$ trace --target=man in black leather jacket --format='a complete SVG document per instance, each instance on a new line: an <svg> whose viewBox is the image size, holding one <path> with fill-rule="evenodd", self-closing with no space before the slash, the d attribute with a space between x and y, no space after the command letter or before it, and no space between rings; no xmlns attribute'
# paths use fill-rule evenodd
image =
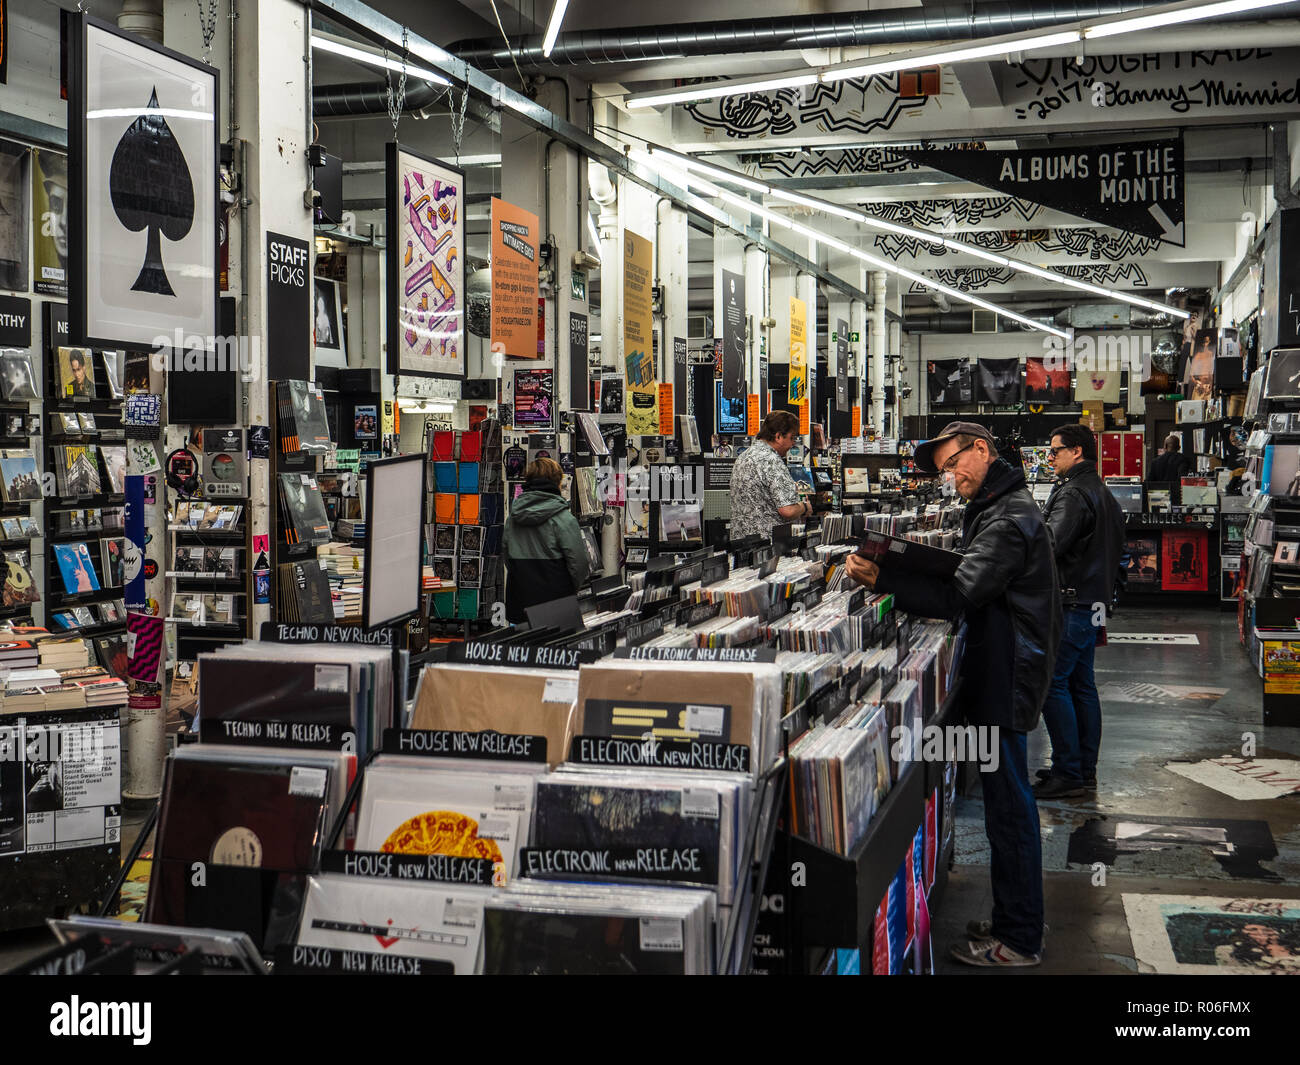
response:
<svg viewBox="0 0 1300 1065"><path fill-rule="evenodd" d="M869 587L894 594L897 608L922 616L952 619L964 614L969 634L962 664L961 703L970 725L997 729L998 763L981 767L986 829L991 849L992 921L971 922L971 938L952 945L951 956L967 964L994 967L1036 965L1041 960L1043 917L1040 828L1027 765L1027 734L1036 727L1050 680L1059 637L1060 594L1050 535L1019 471L999 458L990 431L974 422L951 422L938 437L919 445L914 458L919 471L946 474L968 503L963 523L962 562L948 579L875 565L858 555L849 555L847 574Z"/></svg>
<svg viewBox="0 0 1300 1065"><path fill-rule="evenodd" d="M1101 707L1094 676L1094 654L1099 628L1104 625L1124 542L1124 514L1096 471L1096 440L1090 429L1074 422L1055 429L1050 436L1053 468L1059 480L1044 507L1044 518L1053 534L1056 562L1062 585L1064 609L1061 640L1051 686L1042 710L1052 747L1052 769L1038 772L1042 781L1034 788L1039 799L1079 796L1094 788L1102 724Z"/></svg>

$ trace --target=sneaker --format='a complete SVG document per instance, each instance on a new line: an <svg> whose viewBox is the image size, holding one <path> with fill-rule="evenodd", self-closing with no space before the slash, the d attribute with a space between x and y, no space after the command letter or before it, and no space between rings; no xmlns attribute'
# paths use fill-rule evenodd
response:
<svg viewBox="0 0 1300 1065"><path fill-rule="evenodd" d="M990 937L986 939L964 940L951 945L949 953L953 959L964 964L980 967L1022 967L1035 966L1041 963L1041 953L1029 955L1022 954L995 938Z"/></svg>
<svg viewBox="0 0 1300 1065"><path fill-rule="evenodd" d="M1043 768L1036 771L1035 775L1038 780L1045 780L1049 778L1053 775L1053 770L1049 767L1047 768Z"/></svg>
<svg viewBox="0 0 1300 1065"><path fill-rule="evenodd" d="M992 920L973 920L967 923L966 930L970 939L987 939L992 937ZM1042 932L1044 938L1049 931L1049 925L1045 921Z"/></svg>
<svg viewBox="0 0 1300 1065"><path fill-rule="evenodd" d="M1083 781L1076 781L1054 776L1042 781L1033 787L1034 796L1039 799L1050 799L1083 796L1087 790Z"/></svg>

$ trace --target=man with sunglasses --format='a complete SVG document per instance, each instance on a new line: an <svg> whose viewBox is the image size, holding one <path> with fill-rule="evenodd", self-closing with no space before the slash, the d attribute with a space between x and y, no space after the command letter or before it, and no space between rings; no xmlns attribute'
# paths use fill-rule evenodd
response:
<svg viewBox="0 0 1300 1065"><path fill-rule="evenodd" d="M1036 727L1052 675L1061 624L1060 590L1049 531L1027 488L1023 472L999 458L991 432L977 423L956 421L917 448L914 461L920 472L945 475L968 503L963 520L962 561L950 579L878 565L852 554L846 564L849 576L875 590L893 593L898 608L920 616L951 619L965 617L969 631L962 663L961 705L969 724L996 732L998 762L980 767L989 847L993 900L992 919L969 924L970 937L951 946L952 957L966 964L988 967L1030 966L1040 963L1044 928L1040 828L1027 765L1027 734Z"/></svg>
<svg viewBox="0 0 1300 1065"><path fill-rule="evenodd" d="M1096 440L1090 429L1076 422L1055 428L1050 437L1051 462L1058 481L1044 507L1044 518L1052 532L1064 608L1061 642L1042 715L1052 744L1052 768L1039 771L1035 792L1040 800L1080 796L1096 787L1096 769L1102 726L1101 707L1094 676L1094 654L1100 620L1104 621L1106 606L1110 603L1124 541L1124 514L1098 475Z"/></svg>

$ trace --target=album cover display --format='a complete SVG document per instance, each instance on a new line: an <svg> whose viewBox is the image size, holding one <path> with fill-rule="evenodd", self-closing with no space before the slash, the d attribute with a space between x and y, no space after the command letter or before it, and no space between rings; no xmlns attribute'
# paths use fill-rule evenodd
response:
<svg viewBox="0 0 1300 1065"><path fill-rule="evenodd" d="M1209 537L1206 529L1178 528L1161 531L1161 589L1168 591L1186 591L1201 592L1208 591L1209 551Z"/></svg>
<svg viewBox="0 0 1300 1065"><path fill-rule="evenodd" d="M1124 569L1127 585L1130 590L1157 589L1160 583L1160 571L1159 540L1152 535L1128 536L1125 547L1125 562Z"/></svg>
<svg viewBox="0 0 1300 1065"><path fill-rule="evenodd" d="M1269 444L1265 450L1260 479L1260 490L1274 497L1300 498L1300 445L1289 445Z"/></svg>
<svg viewBox="0 0 1300 1065"><path fill-rule="evenodd" d="M15 402L29 401L40 398L38 377L33 366L32 357L29 353L17 350L0 350L0 391L6 401Z"/></svg>
<svg viewBox="0 0 1300 1065"><path fill-rule="evenodd" d="M5 503L13 503L39 500L43 498L41 476L37 468L34 454L30 450L0 451L0 485Z"/></svg>
<svg viewBox="0 0 1300 1065"><path fill-rule="evenodd" d="M200 655L199 715L204 726L227 720L284 720L331 724L343 731L353 728L353 675L349 666L336 664L326 665L307 660L291 660L258 656L256 645L248 645L248 649L237 655L231 648L218 653Z"/></svg>
<svg viewBox="0 0 1300 1065"><path fill-rule="evenodd" d="M92 369L91 349L78 347L59 347L56 351L56 366L59 385L59 395L64 398L96 398L96 393Z"/></svg>
<svg viewBox="0 0 1300 1065"><path fill-rule="evenodd" d="M276 392L281 444L282 451L287 454L297 453L322 454L329 450L331 443L323 394L319 386L303 381L279 382Z"/></svg>
<svg viewBox="0 0 1300 1065"><path fill-rule="evenodd" d="M83 542L52 545L66 592L73 595L99 591L101 587L90 554L88 544Z"/></svg>
<svg viewBox="0 0 1300 1065"><path fill-rule="evenodd" d="M124 395L123 383L124 375L124 353L120 351L102 351L101 355L104 380L104 388L110 398L121 399Z"/></svg>
<svg viewBox="0 0 1300 1065"><path fill-rule="evenodd" d="M30 571L30 563L25 564L14 560L6 560L6 574L3 586L3 606L9 607L38 602L40 601L40 593Z"/></svg>
<svg viewBox="0 0 1300 1065"><path fill-rule="evenodd" d="M665 542L683 542L702 540L702 506L697 503L676 504L672 503L660 503L660 539Z"/></svg>
<svg viewBox="0 0 1300 1065"><path fill-rule="evenodd" d="M302 543L318 546L330 542L330 526L321 492L314 478L305 473L279 473L278 478L281 510L286 541L291 544Z"/></svg>
<svg viewBox="0 0 1300 1065"><path fill-rule="evenodd" d="M1300 399L1300 348L1274 349L1268 359L1263 390L1263 397L1274 400L1293 400ZM1249 396L1246 414L1254 413Z"/></svg>
<svg viewBox="0 0 1300 1065"><path fill-rule="evenodd" d="M302 916L297 941L300 945L342 950L353 950L432 959L452 963L456 975L474 974L479 968L484 906L493 894L488 888L457 885L431 885L324 874L308 877Z"/></svg>
<svg viewBox="0 0 1300 1065"><path fill-rule="evenodd" d="M94 496L102 492L97 459L93 446L64 444L54 447L56 482L60 495L66 498Z"/></svg>
<svg viewBox="0 0 1300 1065"><path fill-rule="evenodd" d="M1058 366L1054 361L1050 369L1045 359L1038 357L1030 357L1026 359L1025 376L1025 402L1033 404L1058 405L1068 405L1071 401L1070 372L1067 366Z"/></svg>

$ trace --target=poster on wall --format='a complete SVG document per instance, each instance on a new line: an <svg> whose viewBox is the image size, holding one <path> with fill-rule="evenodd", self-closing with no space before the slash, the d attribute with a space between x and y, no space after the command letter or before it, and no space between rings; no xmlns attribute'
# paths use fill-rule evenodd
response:
<svg viewBox="0 0 1300 1065"><path fill-rule="evenodd" d="M1067 367L1049 368L1045 359L1037 357L1029 357L1026 362L1025 375L1025 402L1031 404L1066 405L1071 401L1070 373Z"/></svg>
<svg viewBox="0 0 1300 1065"><path fill-rule="evenodd" d="M215 348L218 331L218 140L219 74L216 68L122 32L115 25L80 14L70 24L68 227L76 236L69 259L69 315L73 343L112 348L156 346L156 338L184 334L187 347Z"/></svg>
<svg viewBox="0 0 1300 1065"><path fill-rule="evenodd" d="M1182 394L1185 400L1207 400L1212 398L1214 386L1214 371L1218 340L1218 332L1214 329L1199 329L1195 333L1190 352L1184 368L1184 374L1182 382Z"/></svg>
<svg viewBox="0 0 1300 1065"><path fill-rule="evenodd" d="M1018 358L1005 358L997 359L979 358L977 362L976 372L974 376L974 392L976 401L1001 406L1017 405L1020 401L1021 383L1021 366Z"/></svg>
<svg viewBox="0 0 1300 1065"><path fill-rule="evenodd" d="M590 411L591 391L589 385L590 378L589 363L589 324L586 312L569 311L569 409L576 411Z"/></svg>
<svg viewBox="0 0 1300 1065"><path fill-rule="evenodd" d="M623 313L624 370L626 386L625 409L628 436L657 434L659 425L657 376L653 353L653 326L651 289L653 262L653 246L651 240L624 228Z"/></svg>
<svg viewBox="0 0 1300 1065"><path fill-rule="evenodd" d="M554 371L549 368L536 369L515 369L514 374L513 409L515 429L550 429L553 423Z"/></svg>
<svg viewBox="0 0 1300 1065"><path fill-rule="evenodd" d="M1082 403L1100 403L1109 405L1118 403L1120 398L1121 380L1122 370L1079 370L1076 375L1075 392L1075 400Z"/></svg>
<svg viewBox="0 0 1300 1065"><path fill-rule="evenodd" d="M1162 531L1161 555L1161 588L1166 591L1176 591L1203 592L1208 590L1209 555L1208 550L1208 531L1204 529L1175 529Z"/></svg>
<svg viewBox="0 0 1300 1065"><path fill-rule="evenodd" d="M624 408L624 383L622 374L603 374L600 378L598 384L599 414L604 418L609 418L619 421L623 421Z"/></svg>
<svg viewBox="0 0 1300 1065"><path fill-rule="evenodd" d="M316 365L338 366L347 367L346 340L344 335L340 289L336 282L316 276L313 280L314 291L313 320L316 354Z"/></svg>
<svg viewBox="0 0 1300 1065"><path fill-rule="evenodd" d="M951 407L969 405L973 402L973 393L971 361L968 357L953 360L927 361L927 388L930 407Z"/></svg>
<svg viewBox="0 0 1300 1065"><path fill-rule="evenodd" d="M26 163L30 153L26 146L0 140L0 289L17 292L27 292L29 287L28 276L29 219L26 187Z"/></svg>
<svg viewBox="0 0 1300 1065"><path fill-rule="evenodd" d="M460 379L465 370L464 172L390 142L386 145L387 287L387 371L396 374Z"/></svg>
<svg viewBox="0 0 1300 1065"><path fill-rule="evenodd" d="M723 394L727 398L744 400L746 393L746 353L745 349L746 317L746 302L745 281L744 276L722 269L721 280L723 305L722 312L722 333L723 345L722 368Z"/></svg>
<svg viewBox="0 0 1300 1065"><path fill-rule="evenodd" d="M493 353L510 357L535 359L539 357L538 294L537 248L540 223L536 215L496 197L491 200L491 349Z"/></svg>
<svg viewBox="0 0 1300 1065"><path fill-rule="evenodd" d="M46 149L33 149L31 153L32 213L32 258L35 293L66 298L69 251L69 192L66 156Z"/></svg>
<svg viewBox="0 0 1300 1065"><path fill-rule="evenodd" d="M790 298L790 366L787 398L789 403L799 404L807 400L808 365L807 358L807 309L805 301L795 298Z"/></svg>

